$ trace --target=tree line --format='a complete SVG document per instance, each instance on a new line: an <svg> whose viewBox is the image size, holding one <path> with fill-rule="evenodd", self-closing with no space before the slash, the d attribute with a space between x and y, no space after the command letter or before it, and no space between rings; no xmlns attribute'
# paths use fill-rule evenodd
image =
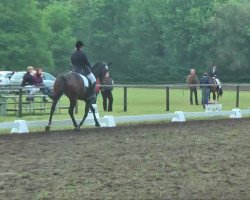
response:
<svg viewBox="0 0 250 200"><path fill-rule="evenodd" d="M244 0L145 0L21 0L0 0L0 64L1 70L24 70L28 65L38 66L55 75L68 71L70 67L70 56L73 51L76 40L83 40L85 45L84 50L92 63L100 61L112 62L110 69L113 76L117 83L160 83L185 82L187 74L191 68L196 68L199 78L212 64L216 64L220 72L220 78L225 82L249 82L250 78L246 75L250 73L250 52L249 48L250 40L250 0Z"/></svg>

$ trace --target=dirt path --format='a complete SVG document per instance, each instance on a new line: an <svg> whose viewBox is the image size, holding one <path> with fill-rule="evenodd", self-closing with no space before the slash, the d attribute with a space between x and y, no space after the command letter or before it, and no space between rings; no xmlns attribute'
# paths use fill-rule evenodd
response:
<svg viewBox="0 0 250 200"><path fill-rule="evenodd" d="M77 133L70 131L60 131L47 134L41 133L22 135L0 135L0 199L113 199L246 199L250 199L250 119L232 120L197 121L181 123L173 123L145 124L122 126L114 128L84 129Z"/></svg>

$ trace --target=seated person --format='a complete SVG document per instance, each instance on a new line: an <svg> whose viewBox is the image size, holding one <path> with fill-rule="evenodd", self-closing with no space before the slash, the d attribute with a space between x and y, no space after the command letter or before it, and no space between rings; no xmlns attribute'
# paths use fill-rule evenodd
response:
<svg viewBox="0 0 250 200"><path fill-rule="evenodd" d="M36 88L35 86L35 82L33 74L32 76L33 68L32 66L28 66L27 69L27 71L23 78L23 80L21 84L21 86L26 88L29 93L28 97L25 99L28 101L34 101L34 98L35 94L39 92L39 88Z"/></svg>
<svg viewBox="0 0 250 200"><path fill-rule="evenodd" d="M43 82L43 72L41 68L37 68L35 75L34 73L34 78L35 86L45 86ZM51 99L52 98L52 94L50 93L52 93L50 89L46 87L44 87L40 88L40 89L44 95L48 95ZM47 97L43 97L43 102L47 102L49 101L45 98Z"/></svg>

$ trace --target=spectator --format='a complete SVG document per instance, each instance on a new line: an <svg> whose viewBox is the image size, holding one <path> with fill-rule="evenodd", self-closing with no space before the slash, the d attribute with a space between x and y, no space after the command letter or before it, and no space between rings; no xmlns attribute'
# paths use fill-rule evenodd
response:
<svg viewBox="0 0 250 200"><path fill-rule="evenodd" d="M193 105L193 93L195 97L195 104L198 105L199 105L198 100L197 93L197 89L198 79L196 75L195 69L191 69L190 72L190 73L187 77L186 83L189 85L190 95L190 104Z"/></svg>
<svg viewBox="0 0 250 200"><path fill-rule="evenodd" d="M35 100L34 99L35 94L39 92L39 88L36 88L35 86L35 82L33 74L32 76L33 68L32 66L28 66L27 69L27 71L23 78L23 80L21 84L21 86L26 88L29 93L28 97L25 99L30 102Z"/></svg>
<svg viewBox="0 0 250 200"><path fill-rule="evenodd" d="M46 87L45 86L43 82L43 72L41 68L37 68L35 75L34 73L35 86L39 86L41 87L40 89L44 95L48 95L51 99L52 98L52 94L50 93L52 93L50 89ZM45 98L47 97L43 97L43 102L47 102L49 101Z"/></svg>
<svg viewBox="0 0 250 200"><path fill-rule="evenodd" d="M205 105L208 104L209 95L210 91L210 86L205 84L209 84L209 78L207 73L206 71L203 75L202 79L200 81L200 87L202 91L202 104L204 109L205 107Z"/></svg>
<svg viewBox="0 0 250 200"><path fill-rule="evenodd" d="M105 78L102 83L103 87L101 87L101 93L103 100L103 110L105 111L109 111L110 113L113 109L112 110L113 104L113 97L112 93L113 87L114 84L112 79L109 75L109 73Z"/></svg>

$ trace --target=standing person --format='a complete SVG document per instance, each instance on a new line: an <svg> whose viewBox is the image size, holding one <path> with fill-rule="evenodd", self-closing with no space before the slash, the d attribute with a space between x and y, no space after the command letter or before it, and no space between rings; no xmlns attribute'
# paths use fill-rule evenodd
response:
<svg viewBox="0 0 250 200"><path fill-rule="evenodd" d="M187 77L186 83L189 85L190 95L190 104L193 105L193 93L195 97L195 104L198 105L199 105L198 100L197 93L197 89L198 79L196 75L195 69L191 69L190 72L190 73Z"/></svg>
<svg viewBox="0 0 250 200"><path fill-rule="evenodd" d="M113 104L113 97L112 93L113 87L114 84L112 79L109 75L109 73L105 78L102 83L102 85L106 85L103 87L101 87L101 93L103 100L103 110L106 111L112 112ZM108 107L107 105L108 103Z"/></svg>
<svg viewBox="0 0 250 200"><path fill-rule="evenodd" d="M37 92L39 92L39 88L37 88L35 87L35 83L34 76L32 74L33 70L34 70L32 66L28 66L27 69L27 71L23 78L23 80L21 84L21 86L26 88L29 93L28 97L25 99L28 101L34 101L34 97Z"/></svg>
<svg viewBox="0 0 250 200"><path fill-rule="evenodd" d="M205 107L205 105L208 104L210 90L210 86L205 84L210 84L209 82L209 78L207 73L206 71L203 75L202 79L200 81L200 87L202 91L202 104L204 109Z"/></svg>
<svg viewBox="0 0 250 200"><path fill-rule="evenodd" d="M35 86L45 86L43 82L43 72L41 68L37 68L35 75L34 73L34 78ZM40 89L44 95L48 95L51 99L52 97L51 91L50 89L46 87L44 87L40 88ZM43 102L47 102L49 101L45 98L47 97L43 97Z"/></svg>
<svg viewBox="0 0 250 200"><path fill-rule="evenodd" d="M91 71L91 67L92 67L88 59L86 54L82 51L84 45L82 41L77 41L75 45L76 49L72 54L71 57L72 71L76 73L84 75L89 79L91 83L89 96L87 99L91 101L91 103L95 103L96 99L95 91L96 87L96 79L94 75Z"/></svg>

